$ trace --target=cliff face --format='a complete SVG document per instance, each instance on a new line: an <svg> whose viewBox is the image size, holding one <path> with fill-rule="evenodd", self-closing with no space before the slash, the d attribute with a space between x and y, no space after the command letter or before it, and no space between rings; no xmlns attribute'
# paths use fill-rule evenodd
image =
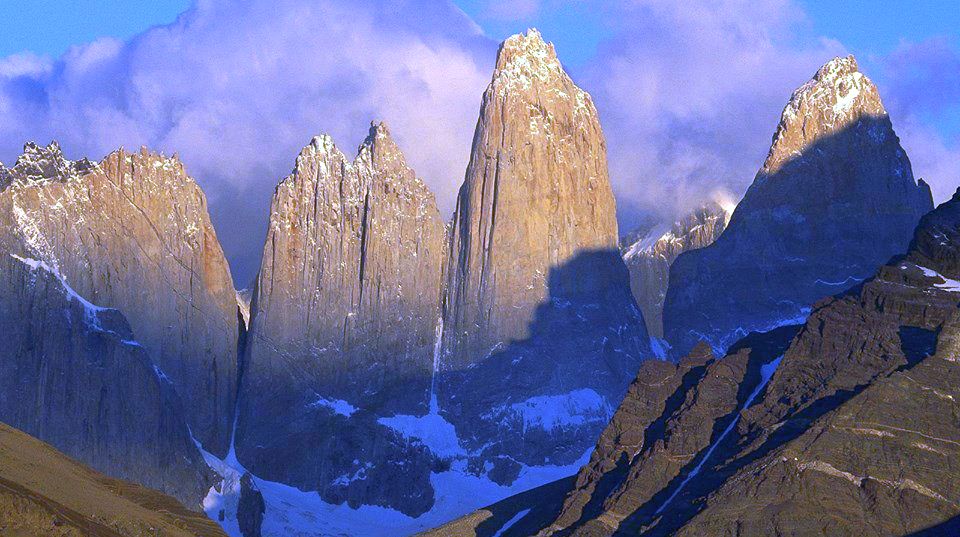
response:
<svg viewBox="0 0 960 537"><path fill-rule="evenodd" d="M669 288L664 304L664 323L666 338L680 356L701 339L722 350L751 330L763 330L804 319L816 298L838 292L866 278L893 255L903 251L920 216L933 207L928 186L914 180L909 163L872 82L858 71L856 61L851 57L834 59L819 70L813 79L795 91L784 110L768 156L722 235L709 247L680 255L671 267Z"/></svg>
<svg viewBox="0 0 960 537"><path fill-rule="evenodd" d="M960 515L955 459L960 428L955 420L958 374L956 359L960 329L960 264L957 260L960 241L960 193L921 219L906 255L895 257L859 287L817 303L805 325L747 336L691 383L667 395L647 388L651 376L655 362L646 364L598 445L590 464L581 471L556 520L544 528L543 534L584 535L798 535L821 534L908 535L927 529L933 535L955 532ZM658 418L633 409L655 408L665 408ZM667 392L680 383L660 381L655 386L668 385Z"/></svg>
<svg viewBox="0 0 960 537"><path fill-rule="evenodd" d="M642 236L637 237L624 249L623 258L629 270L631 290L636 301L643 314L647 330L652 337L663 338L663 304L668 287L670 266L681 253L705 247L713 243L725 229L733 209L712 201L675 222L665 232L661 226L655 226Z"/></svg>
<svg viewBox="0 0 960 537"><path fill-rule="evenodd" d="M279 184L274 197L261 270L254 293L241 392L237 447L240 458L257 476L320 491L327 501L386 505L419 514L434 502L429 483L430 453L412 446L376 419L398 413L425 414L429 406L445 233L433 195L407 165L384 124L374 125L352 163L324 136L314 138L298 157L293 173ZM387 461L405 462L390 468Z"/></svg>
<svg viewBox="0 0 960 537"><path fill-rule="evenodd" d="M77 293L96 304L122 311L147 354L167 375L184 401L184 412L194 435L212 452L226 454L232 426L236 386L237 310L232 281L221 249L208 216L205 197L179 161L143 150L132 154L119 149L98 163L66 160L55 143L43 148L30 143L12 168L1 170L8 186L0 193L0 223L7 232L0 235L0 250L41 261L61 275Z"/></svg>
<svg viewBox="0 0 960 537"><path fill-rule="evenodd" d="M593 102L563 71L552 45L545 43L535 29L525 35L512 36L501 45L493 78L484 95L465 180L458 197L447 281L448 286L444 322L444 369L457 369L476 362L498 344L530 337L530 323L538 306L549 299L549 274L584 251L616 249L618 235L613 195L609 184L605 143ZM577 286L575 276L569 275L566 285Z"/></svg>
<svg viewBox="0 0 960 537"><path fill-rule="evenodd" d="M614 202L608 179L605 144L593 102L564 72L552 47L533 29L525 35L512 36L501 45L492 81L484 94L469 164L458 198L447 265L441 354L438 361L438 386L441 414L455 425L462 444L473 454L471 465L475 468L494 465L487 474L500 483L513 483L522 465L569 464L585 453L650 348L642 317L629 293L628 273L618 253Z"/></svg>
<svg viewBox="0 0 960 537"><path fill-rule="evenodd" d="M121 312L92 304L67 285L60 274L41 261L5 253L0 259L0 327L5 339L0 355L0 420L40 438L106 474L134 481L174 496L196 511L212 480L189 433L182 406L166 373L152 362L148 352L136 340Z"/></svg>

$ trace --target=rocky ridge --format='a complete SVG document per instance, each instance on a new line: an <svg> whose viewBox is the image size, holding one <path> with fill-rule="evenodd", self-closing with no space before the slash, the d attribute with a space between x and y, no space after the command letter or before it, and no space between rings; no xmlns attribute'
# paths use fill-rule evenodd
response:
<svg viewBox="0 0 960 537"><path fill-rule="evenodd" d="M870 276L878 266L906 248L918 219L933 207L928 185L914 180L911 168L873 83L859 71L854 57L832 59L808 82L795 91L784 110L766 160L731 217L728 227L711 246L680 255L671 267L669 287L664 306L665 338L680 356L702 339L721 351L748 332L801 321L819 297L841 291Z"/></svg>
<svg viewBox="0 0 960 537"><path fill-rule="evenodd" d="M376 420L398 414L426 414L430 401L445 230L432 194L406 163L384 123L373 124L354 161L348 160L328 136L317 136L299 153L293 173L279 184L274 197L262 265L254 291L240 399L237 444L238 457L256 476L320 492L326 502L391 506L409 514L420 514L434 503L428 476L435 461L430 453Z"/></svg>
<svg viewBox="0 0 960 537"><path fill-rule="evenodd" d="M237 310L231 276L208 214L205 197L179 160L142 149L134 154L119 149L95 164L87 160L69 161L55 142L43 148L29 142L14 166L0 170L7 186L0 192L0 227L12 231L0 235L0 251L41 261L56 271L78 293L94 304L121 310L149 356L173 382L185 403L184 411L194 435L212 452L225 454L231 433L236 386Z"/></svg>
<svg viewBox="0 0 960 537"><path fill-rule="evenodd" d="M654 226L645 233L639 234L622 248L624 261L630 272L630 284L633 295L643 314L647 330L652 338L664 338L662 312L669 281L669 267L681 253L711 245L725 229L733 210L733 206L725 206L717 202L710 202L678 220L665 230L663 226Z"/></svg>
<svg viewBox="0 0 960 537"><path fill-rule="evenodd" d="M955 368L960 298L960 265L956 257L960 236L960 191L953 199L922 218L906 255L895 257L869 280L846 293L819 301L800 330L788 327L745 338L713 365L737 372L745 349L760 358L748 360L742 380L708 373L667 396L642 387L670 383L648 381L658 361L644 364L638 379L602 437L589 466L583 467L558 516L542 533L564 535L794 535L825 534L904 535L946 527L960 515L956 474L952 464L960 431L956 422ZM651 421L651 414L631 409L649 408L685 400ZM734 404L715 404L707 393L719 395ZM703 420L705 410L716 417Z"/></svg>
<svg viewBox="0 0 960 537"><path fill-rule="evenodd" d="M190 435L181 403L164 371L156 365L135 338L124 316L119 311L92 304L65 283L63 277L45 262L8 253L0 258L0 327L5 338L0 365L0 420L47 441L67 454L108 475L134 481L171 495L195 510L213 481Z"/></svg>

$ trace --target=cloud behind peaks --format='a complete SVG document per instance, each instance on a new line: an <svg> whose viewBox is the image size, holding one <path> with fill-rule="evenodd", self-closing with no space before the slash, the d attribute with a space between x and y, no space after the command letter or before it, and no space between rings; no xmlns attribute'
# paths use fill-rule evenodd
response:
<svg viewBox="0 0 960 537"><path fill-rule="evenodd" d="M150 29L127 43L109 38L76 47L57 60L20 56L0 59L0 160L14 159L24 141L58 139L69 155L97 158L118 147L146 145L169 153L178 152L210 196L212 213L241 285L250 279L258 263L269 196L277 181L288 173L299 150L315 134L330 133L343 148L360 144L372 119L387 120L412 165L437 194L447 213L465 169L480 96L489 78L489 67L481 64L496 48L460 10L444 2L406 0L388 3L325 1L314 2L201 0L171 24Z"/></svg>

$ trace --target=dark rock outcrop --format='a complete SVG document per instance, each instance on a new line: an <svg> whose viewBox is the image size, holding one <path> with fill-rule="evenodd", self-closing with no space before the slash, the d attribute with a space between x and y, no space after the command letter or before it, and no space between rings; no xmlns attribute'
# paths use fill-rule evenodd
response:
<svg viewBox="0 0 960 537"><path fill-rule="evenodd" d="M119 309L129 321L138 342L175 385L192 432L207 450L222 455L227 452L232 426L236 387L237 309L231 276L208 214L204 195L176 157L168 158L142 149L134 154L119 149L98 162L66 160L56 142L43 148L29 142L13 167L0 170L7 185L0 193L0 251L42 261L59 273L80 295L100 306Z"/></svg>
<svg viewBox="0 0 960 537"><path fill-rule="evenodd" d="M843 294L819 301L792 341L781 329L766 334L752 335L733 346L727 356L709 368L729 364L731 372L745 347L754 351L780 332L779 343L768 346L759 362L749 363L742 381L716 393L737 391L736 405L709 403L710 398L688 400L673 414L664 413L664 444L640 451L615 481L616 486L602 489L602 508L595 511L580 510L544 528L544 534L610 535L615 533L649 535L907 535L947 527L960 516L957 458L960 453L960 426L956 419L960 371L956 366L960 329L960 268L957 249L960 242L960 191L953 199L922 218L906 255L894 258L865 283ZM639 430L650 431L646 418L633 427L629 443L598 444L597 461L582 471L577 486L569 493L562 513L591 501L604 477L618 474L593 469L615 468L618 454L633 448ZM734 408L708 429L703 410L721 417L724 409ZM698 391L707 388L710 373L695 384ZM781 352L781 359L766 361Z"/></svg>
<svg viewBox="0 0 960 537"><path fill-rule="evenodd" d="M237 517L238 525L243 537L261 537L261 531L266 509L264 500L262 494L256 486L250 474L246 473L241 477L240 484L240 495L237 508Z"/></svg>
<svg viewBox="0 0 960 537"><path fill-rule="evenodd" d="M705 247L713 243L724 230L734 207L725 207L717 202L711 202L700 207L696 210L675 222L667 229L657 225L634 237L623 247L623 259L629 270L632 293L643 315L648 333L655 338L663 338L663 305L668 286L670 265L681 253Z"/></svg>
<svg viewBox="0 0 960 537"><path fill-rule="evenodd" d="M446 283L443 310L442 353L438 361L438 391L441 414L455 425L462 444L474 456L470 466L479 469L490 463L489 477L504 485L513 482L522 465L569 464L578 459L594 441L650 348L642 317L629 292L628 273L618 253L614 200L608 178L605 143L592 99L565 74L552 47L534 29L510 38L501 45L493 78L484 94L465 180L459 192L445 274Z"/></svg>
<svg viewBox="0 0 960 537"><path fill-rule="evenodd" d="M416 516L433 506L433 492L428 478L435 459L423 446L416 445L376 420L396 414L426 414L429 404L439 306L444 228L432 194L405 162L384 123L373 125L355 160L349 161L327 136L316 137L299 153L293 173L279 184L274 197L262 265L253 295L240 399L237 444L238 458L258 477L318 491L327 502L384 505Z"/></svg>
<svg viewBox="0 0 960 537"><path fill-rule="evenodd" d="M665 338L680 356L701 339L722 350L750 331L766 330L781 324L802 321L817 298L847 289L873 274L878 266L905 249L919 218L933 207L928 185L914 180L910 165L872 82L859 72L854 57L836 58L822 67L811 80L795 92L783 112L768 157L730 219L728 227L711 246L680 255L671 267L669 288L664 305Z"/></svg>
<svg viewBox="0 0 960 537"><path fill-rule="evenodd" d="M108 475L139 483L172 495L192 509L198 509L212 479L190 435L180 401L164 371L153 363L148 353L137 341L122 313L92 304L66 285L61 276L43 262L6 253L0 256L0 331L5 337L0 353L0 420L42 439L69 455Z"/></svg>

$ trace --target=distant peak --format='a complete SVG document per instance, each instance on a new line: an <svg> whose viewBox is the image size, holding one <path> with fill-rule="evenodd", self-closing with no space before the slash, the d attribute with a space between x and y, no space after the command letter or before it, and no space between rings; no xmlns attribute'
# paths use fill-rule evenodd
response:
<svg viewBox="0 0 960 537"><path fill-rule="evenodd" d="M310 149L312 148L315 152L320 153L331 154L338 151L333 139L329 134L323 133L324 134L317 135L313 137L308 145L304 150Z"/></svg>
<svg viewBox="0 0 960 537"><path fill-rule="evenodd" d="M814 79L820 81L835 80L835 79L859 72L857 61L853 55L849 55L845 57L836 57L822 66L817 72Z"/></svg>
<svg viewBox="0 0 960 537"><path fill-rule="evenodd" d="M364 143L367 144L372 144L379 140L388 140L392 138L387 124L383 121L376 121L371 121L371 122L367 138Z"/></svg>

